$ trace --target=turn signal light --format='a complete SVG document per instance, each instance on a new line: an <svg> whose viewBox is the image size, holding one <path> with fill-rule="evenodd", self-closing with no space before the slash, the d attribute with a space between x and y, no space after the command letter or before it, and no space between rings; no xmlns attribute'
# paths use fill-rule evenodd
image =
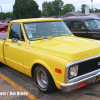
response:
<svg viewBox="0 0 100 100"><path fill-rule="evenodd" d="M82 87L86 85L86 82L85 82L78 84L78 88Z"/></svg>
<svg viewBox="0 0 100 100"><path fill-rule="evenodd" d="M60 69L56 68L55 67L55 72L60 73L61 75L62 71Z"/></svg>

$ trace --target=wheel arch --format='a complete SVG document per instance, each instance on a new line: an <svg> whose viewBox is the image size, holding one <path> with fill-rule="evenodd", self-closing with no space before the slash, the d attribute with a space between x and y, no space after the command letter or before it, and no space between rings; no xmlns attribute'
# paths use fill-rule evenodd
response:
<svg viewBox="0 0 100 100"><path fill-rule="evenodd" d="M32 65L31 72L32 77L34 77L34 70L37 65L41 65L47 69L51 76L54 82L55 86L56 86L56 84L55 77L50 68L49 65L48 66L45 62L41 61L37 61L39 62L36 62Z"/></svg>

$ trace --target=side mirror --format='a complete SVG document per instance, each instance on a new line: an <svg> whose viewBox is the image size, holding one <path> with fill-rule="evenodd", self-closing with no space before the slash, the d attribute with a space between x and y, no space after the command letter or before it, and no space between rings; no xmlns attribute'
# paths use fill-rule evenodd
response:
<svg viewBox="0 0 100 100"><path fill-rule="evenodd" d="M82 27L82 30L88 30L84 27Z"/></svg>
<svg viewBox="0 0 100 100"><path fill-rule="evenodd" d="M17 43L18 41L18 39L16 38L12 38L12 42Z"/></svg>
<svg viewBox="0 0 100 100"><path fill-rule="evenodd" d="M85 32L87 29L88 28L84 28Z"/></svg>
<svg viewBox="0 0 100 100"><path fill-rule="evenodd" d="M19 45L21 45L21 43L18 43L18 40L17 38L12 38L12 42L15 43L17 43Z"/></svg>

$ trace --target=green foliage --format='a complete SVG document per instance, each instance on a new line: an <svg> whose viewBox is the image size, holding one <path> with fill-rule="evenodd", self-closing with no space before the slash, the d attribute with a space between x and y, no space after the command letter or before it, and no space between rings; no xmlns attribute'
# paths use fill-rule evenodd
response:
<svg viewBox="0 0 100 100"><path fill-rule="evenodd" d="M95 12L96 13L100 13L100 9L95 8L93 9L89 9L90 11L90 13Z"/></svg>
<svg viewBox="0 0 100 100"><path fill-rule="evenodd" d="M82 4L81 7L81 12L84 13L85 13L85 8L86 4Z"/></svg>
<svg viewBox="0 0 100 100"><path fill-rule="evenodd" d="M89 9L91 14L93 11L94 13L94 9Z"/></svg>
<svg viewBox="0 0 100 100"><path fill-rule="evenodd" d="M0 20L4 19L2 20L9 18L13 19L13 12L9 12L5 13L3 12L1 13L0 11Z"/></svg>
<svg viewBox="0 0 100 100"><path fill-rule="evenodd" d="M100 12L100 9L95 8L93 9L89 9L90 11L90 13L95 12ZM81 10L83 11L80 12L85 13L85 6L88 6L86 4L82 4L81 6Z"/></svg>
<svg viewBox="0 0 100 100"><path fill-rule="evenodd" d="M66 13L75 11L75 6L72 4L66 4L63 6L62 13L65 14L66 14Z"/></svg>
<svg viewBox="0 0 100 100"><path fill-rule="evenodd" d="M52 8L52 2L43 2L42 7L42 15L46 16L51 15L53 15Z"/></svg>
<svg viewBox="0 0 100 100"><path fill-rule="evenodd" d="M94 12L100 12L100 9L94 8Z"/></svg>
<svg viewBox="0 0 100 100"><path fill-rule="evenodd" d="M52 6L54 15L55 14L59 14L60 11L61 13L61 9L63 6L64 2L61 0L56 0L52 1Z"/></svg>
<svg viewBox="0 0 100 100"><path fill-rule="evenodd" d="M46 5L48 8L48 4L50 4L46 1L47 2L43 2L42 5L42 11L45 12L46 12Z"/></svg>
<svg viewBox="0 0 100 100"><path fill-rule="evenodd" d="M46 2L48 1L44 2L43 1L42 8L42 15L46 15L50 16L59 15L59 12L61 12L61 9L64 3L62 0L55 0L51 2Z"/></svg>
<svg viewBox="0 0 100 100"><path fill-rule="evenodd" d="M14 18L18 19L22 18L20 19L27 18L36 18L41 16L41 12L38 8L38 7L37 3L33 0L15 0L15 5L14 3L13 10Z"/></svg>

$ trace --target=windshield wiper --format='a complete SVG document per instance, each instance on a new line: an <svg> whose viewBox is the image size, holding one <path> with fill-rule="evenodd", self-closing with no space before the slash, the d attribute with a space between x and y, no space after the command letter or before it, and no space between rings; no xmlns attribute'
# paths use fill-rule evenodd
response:
<svg viewBox="0 0 100 100"><path fill-rule="evenodd" d="M41 40L39 39L45 39L45 37L43 36L36 36L30 39L31 40L39 40L37 39Z"/></svg>
<svg viewBox="0 0 100 100"><path fill-rule="evenodd" d="M43 36L36 36L32 38L39 38L43 37L46 38Z"/></svg>
<svg viewBox="0 0 100 100"><path fill-rule="evenodd" d="M45 37L49 39L50 38L61 36L68 36L69 35L70 37L70 34L58 34L54 35Z"/></svg>
<svg viewBox="0 0 100 100"><path fill-rule="evenodd" d="M55 34L57 35L52 35L56 37L57 36L66 36L70 34Z"/></svg>

